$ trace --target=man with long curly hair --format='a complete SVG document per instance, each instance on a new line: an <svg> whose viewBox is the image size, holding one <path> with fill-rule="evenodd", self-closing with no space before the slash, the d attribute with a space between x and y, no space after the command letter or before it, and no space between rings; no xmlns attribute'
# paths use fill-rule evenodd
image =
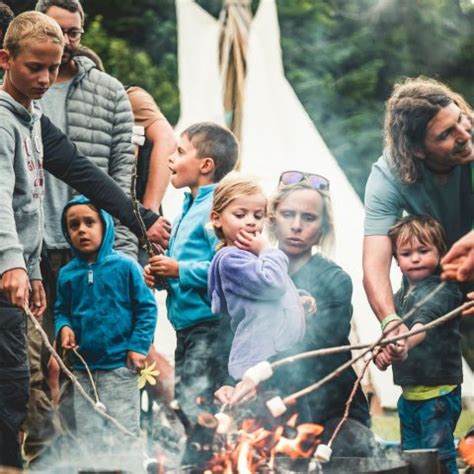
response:
<svg viewBox="0 0 474 474"><path fill-rule="evenodd" d="M463 97L442 83L429 78L420 77L413 79L407 79L395 85L386 106L385 123L385 146L384 153L373 166L367 182L365 197L365 232L363 253L364 285L371 307L385 330L390 328L399 319L396 314L389 274L392 259L390 239L387 234L389 229L402 214L429 215L441 223L447 235L448 247L470 230L473 221L474 205L471 175L471 164L474 160L472 141L472 109ZM386 348L393 360L403 360L407 353L407 346L400 343ZM406 332L407 328L402 325L392 333Z"/></svg>

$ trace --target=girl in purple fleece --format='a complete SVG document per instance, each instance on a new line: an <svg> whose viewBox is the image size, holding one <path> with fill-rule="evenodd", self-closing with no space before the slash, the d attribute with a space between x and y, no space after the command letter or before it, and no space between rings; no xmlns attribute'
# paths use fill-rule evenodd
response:
<svg viewBox="0 0 474 474"><path fill-rule="evenodd" d="M271 247L268 241L262 234L266 212L267 201L259 185L242 177L230 177L223 180L215 189L211 219L216 233L221 240L220 249L212 260L209 272L208 289L212 302L212 312L230 316L230 323L234 336L231 346L228 367L230 376L237 380L241 379L245 371L256 364L290 348L302 340L305 332L305 314L298 292L288 275L288 258L282 251Z"/></svg>

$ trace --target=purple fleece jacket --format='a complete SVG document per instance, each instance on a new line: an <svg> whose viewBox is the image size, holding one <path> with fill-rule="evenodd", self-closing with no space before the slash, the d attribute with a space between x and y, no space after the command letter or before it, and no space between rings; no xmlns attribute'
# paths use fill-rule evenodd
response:
<svg viewBox="0 0 474 474"><path fill-rule="evenodd" d="M227 313L230 317L234 337L231 348L228 367L230 376L239 381L248 368L280 352L286 351L303 339L305 328L305 319L303 307L300 303L298 292L288 275L288 259L282 251L273 248L262 251L259 256L233 247L225 247L218 252L212 260L209 272L208 289L212 302L212 313Z"/></svg>

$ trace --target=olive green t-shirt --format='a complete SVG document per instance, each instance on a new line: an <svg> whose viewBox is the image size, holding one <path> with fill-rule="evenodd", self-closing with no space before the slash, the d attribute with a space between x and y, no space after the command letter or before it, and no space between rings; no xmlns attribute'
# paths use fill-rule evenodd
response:
<svg viewBox="0 0 474 474"><path fill-rule="evenodd" d="M474 201L471 186L470 164L456 167L440 181L440 177L434 174L422 163L420 168L421 176L415 183L407 185L403 184L391 169L385 154L373 165L367 183L365 193L365 220L364 227L365 235L387 235L389 228L405 213L410 214L431 216L440 222L446 232L448 247L470 230L473 221Z"/></svg>

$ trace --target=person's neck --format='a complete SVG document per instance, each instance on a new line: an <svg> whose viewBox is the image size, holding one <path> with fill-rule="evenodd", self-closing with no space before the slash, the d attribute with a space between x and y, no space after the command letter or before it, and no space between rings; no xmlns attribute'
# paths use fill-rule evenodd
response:
<svg viewBox="0 0 474 474"><path fill-rule="evenodd" d="M305 265L311 258L311 253L306 253L296 256L288 256L289 260L289 262L288 273L291 275L295 273Z"/></svg>
<svg viewBox="0 0 474 474"><path fill-rule="evenodd" d="M206 179L199 182L192 186L190 186L190 192L193 199L197 196L198 193L200 188L213 184L211 181Z"/></svg>
<svg viewBox="0 0 474 474"><path fill-rule="evenodd" d="M55 82L58 83L62 83L67 81L71 79L77 74L78 68L76 64L73 60L71 60L64 64L61 64L57 78Z"/></svg>
<svg viewBox="0 0 474 474"><path fill-rule="evenodd" d="M437 177L441 178L439 179L447 178L452 171L454 170L455 166L449 167L434 166L426 161L425 160L425 165L428 170Z"/></svg>
<svg viewBox="0 0 474 474"><path fill-rule="evenodd" d="M4 79L4 83L0 86L0 90L1 90L7 93L18 103L31 112L32 108L31 107L32 100L25 96L22 96L20 99L13 88L12 84L11 84L7 75L5 75Z"/></svg>

